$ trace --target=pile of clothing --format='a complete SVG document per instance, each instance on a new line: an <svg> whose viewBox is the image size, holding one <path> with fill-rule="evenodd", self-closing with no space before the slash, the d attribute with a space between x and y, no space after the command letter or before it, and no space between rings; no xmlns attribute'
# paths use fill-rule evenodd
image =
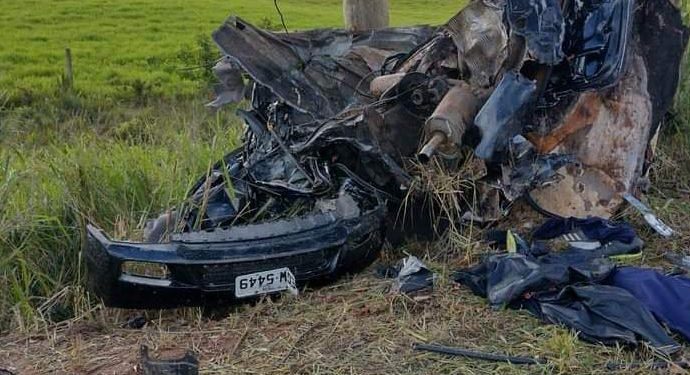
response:
<svg viewBox="0 0 690 375"><path fill-rule="evenodd" d="M637 256L644 245L630 225L597 218L571 219L551 219L534 232L531 245L509 232L493 233L492 238L506 238L501 243L516 244L503 253L488 255L478 266L458 271L453 275L456 281L469 287L474 293L487 299L493 309L507 307L527 310L546 322L564 325L577 331L581 339L597 343L635 345L643 341L662 354L671 354L682 348L667 332L662 324L685 339L690 341L690 278L665 275L655 270L633 267L618 267L612 258ZM563 239L567 245L563 251L551 251L548 240Z"/></svg>

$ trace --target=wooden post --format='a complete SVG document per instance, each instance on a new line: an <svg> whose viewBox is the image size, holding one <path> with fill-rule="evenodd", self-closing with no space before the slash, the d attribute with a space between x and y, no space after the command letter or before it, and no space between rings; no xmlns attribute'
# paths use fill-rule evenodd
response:
<svg viewBox="0 0 690 375"><path fill-rule="evenodd" d="M73 86L73 74L72 57L70 48L65 48L65 72L63 80L63 88L67 90L71 90Z"/></svg>
<svg viewBox="0 0 690 375"><path fill-rule="evenodd" d="M353 31L361 31L389 27L389 0L343 0L343 9L345 24L347 28Z"/></svg>

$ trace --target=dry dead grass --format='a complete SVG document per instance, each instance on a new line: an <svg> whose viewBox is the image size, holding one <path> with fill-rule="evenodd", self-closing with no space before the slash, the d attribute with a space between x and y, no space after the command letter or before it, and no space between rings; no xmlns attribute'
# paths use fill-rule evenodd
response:
<svg viewBox="0 0 690 375"><path fill-rule="evenodd" d="M655 357L644 348L634 351L588 344L578 340L575 334L563 328L542 324L525 312L508 310L491 311L483 300L448 279L451 271L467 263L462 253L441 262L432 260L433 247L418 245L404 250L422 256L440 276L431 298L417 300L387 293L391 281L377 279L371 270L329 286L305 291L298 297L286 297L237 307L217 314L222 319L211 319L199 309L145 312L149 323L141 330L118 328L136 312L110 309L92 311L88 317L29 335L11 335L0 339L0 368L10 369L19 374L135 374L140 344L147 344L155 355L169 358L179 356L188 348L198 353L203 374L282 374L286 373L351 374L438 374L535 373L586 374L609 373L605 366L608 361L651 361ZM542 366L516 366L414 352L410 346L416 342L433 342L473 349L547 358L549 364ZM641 263L658 262L661 250L681 246L677 241L688 241L684 235L670 242L652 237L647 238L650 244ZM684 233L690 233L690 216L665 218ZM620 373L648 373L649 369L643 367L635 370L621 370ZM400 252L386 253L382 259L395 259Z"/></svg>
<svg viewBox="0 0 690 375"><path fill-rule="evenodd" d="M12 367L22 374L46 373L135 374L139 344L148 344L158 356L176 357L189 348L199 354L203 374L323 373L328 374L427 374L450 373L467 374L504 373L607 373L604 362L612 360L632 361L633 354L619 349L585 344L577 340L573 334L559 327L542 325L525 313L514 311L491 312L481 300L452 284L441 282L431 298L421 302L386 294L387 282L375 279L368 273L331 287L305 293L302 297L267 301L251 306L247 306L219 321L192 317L196 314L170 314L152 321L142 330L115 329L117 313L111 311L107 322L81 321L63 332L51 331L29 337L8 337L3 339L0 362L5 368ZM413 342L436 342L476 349L547 358L549 365L522 367L418 353L410 349ZM642 359L650 359L649 354L642 353Z"/></svg>

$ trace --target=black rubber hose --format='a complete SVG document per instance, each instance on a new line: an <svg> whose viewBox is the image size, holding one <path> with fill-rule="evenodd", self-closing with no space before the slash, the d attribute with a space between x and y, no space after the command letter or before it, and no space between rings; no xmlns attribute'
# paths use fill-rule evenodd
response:
<svg viewBox="0 0 690 375"><path fill-rule="evenodd" d="M542 359L527 357L507 356L505 355L481 352L458 348L431 344L413 344L413 350L425 351L443 354L455 356L459 356L496 362L506 362L512 364L519 365L526 364L524 365L544 364L547 362Z"/></svg>

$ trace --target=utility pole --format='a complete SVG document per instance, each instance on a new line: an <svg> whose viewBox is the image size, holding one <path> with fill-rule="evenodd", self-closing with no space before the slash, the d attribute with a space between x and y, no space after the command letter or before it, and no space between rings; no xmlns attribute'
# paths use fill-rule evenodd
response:
<svg viewBox="0 0 690 375"><path fill-rule="evenodd" d="M353 31L361 31L389 27L389 0L343 0L343 9L345 24L347 28Z"/></svg>

